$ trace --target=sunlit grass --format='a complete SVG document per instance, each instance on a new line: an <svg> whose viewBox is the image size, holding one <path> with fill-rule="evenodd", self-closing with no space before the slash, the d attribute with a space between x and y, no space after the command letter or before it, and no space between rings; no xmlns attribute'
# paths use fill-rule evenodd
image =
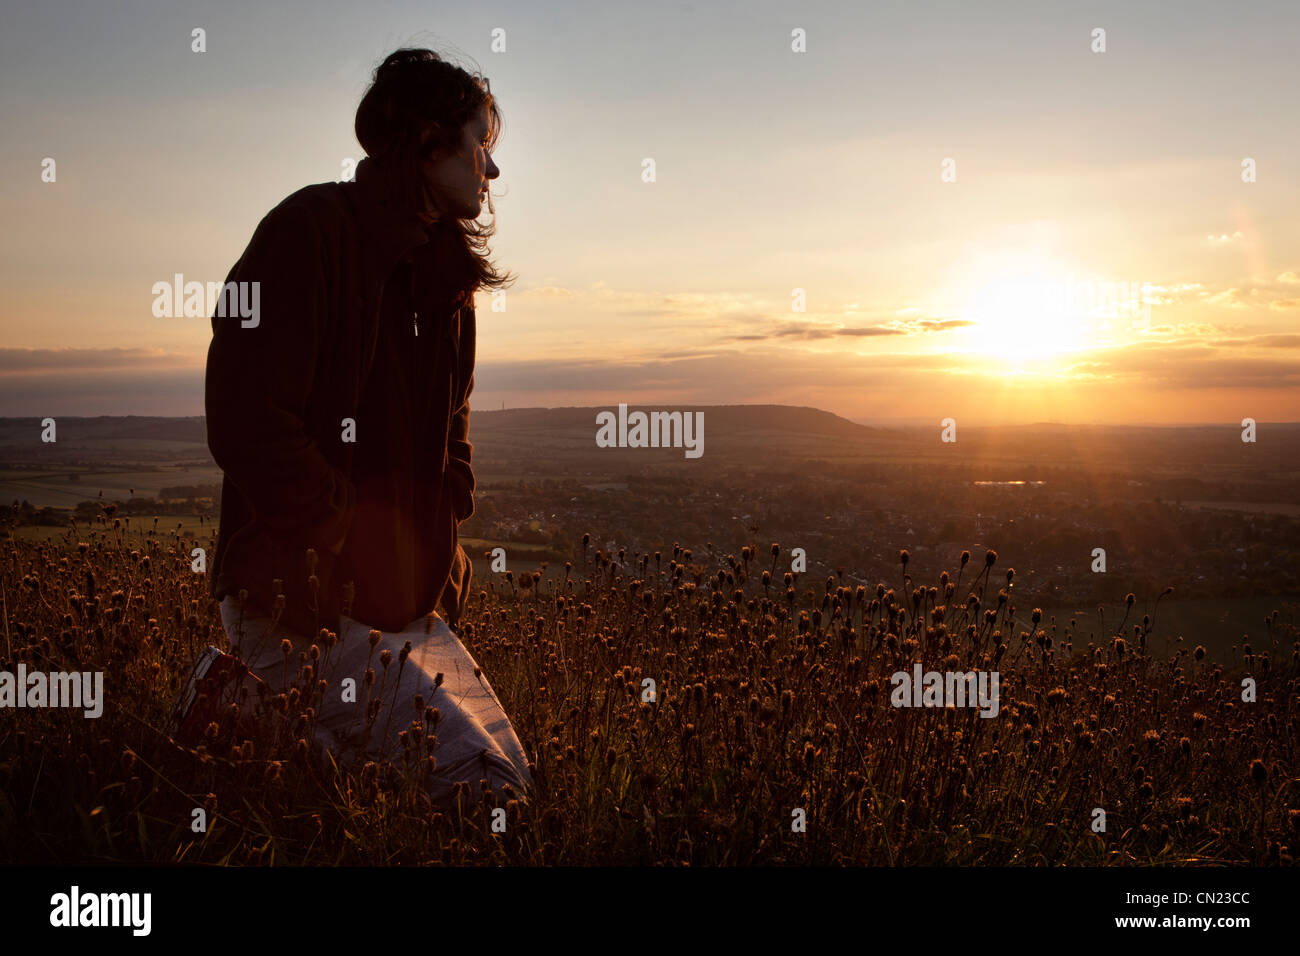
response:
<svg viewBox="0 0 1300 956"><path fill-rule="evenodd" d="M995 553L959 559L930 586L913 582L902 559L894 582L866 589L784 572L790 558L776 545L723 553L603 554L586 546L561 573L493 575L477 593L460 635L491 680L532 761L538 788L531 800L491 793L485 806L432 806L421 785L437 743L436 719L413 713L414 743L404 764L317 770L307 757L305 709L318 689L303 675L289 693L252 697L210 727L201 747L182 748L157 732L196 651L207 643L228 646L205 577L190 570L190 550L210 542L166 532L130 532L112 515L46 544L10 537L3 554L6 668L104 671L108 704L98 721L64 710L13 710L0 725L0 844L8 859L265 864L519 863L530 864L1140 864L1290 862L1300 821L1294 780L1298 660L1296 629L1272 618L1272 644L1220 663L1190 651L1162 661L1142 648L1150 622L1123 621L1111 641L1078 646L1073 632L1041 624L1014 633ZM890 676L920 658L927 669L1000 671L1001 713L890 707ZM489 832L492 805L507 808L506 833ZM1241 702L1241 678L1258 681L1258 703ZM807 813L807 833L790 831L795 807ZM191 830L194 808L207 811L207 833ZM1107 812L1106 833L1091 830L1094 808Z"/></svg>

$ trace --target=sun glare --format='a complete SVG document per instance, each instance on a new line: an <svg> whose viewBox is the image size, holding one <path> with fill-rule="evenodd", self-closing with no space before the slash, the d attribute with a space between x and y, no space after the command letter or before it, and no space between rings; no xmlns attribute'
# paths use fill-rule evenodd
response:
<svg viewBox="0 0 1300 956"><path fill-rule="evenodd" d="M1036 360L1042 362L1088 347L1087 335L1088 325L1068 301L1068 283L1051 272L1035 270L1001 275L979 288L962 310L962 318L975 323L967 328L967 347L973 351L1004 359L1009 364L1017 365Z"/></svg>

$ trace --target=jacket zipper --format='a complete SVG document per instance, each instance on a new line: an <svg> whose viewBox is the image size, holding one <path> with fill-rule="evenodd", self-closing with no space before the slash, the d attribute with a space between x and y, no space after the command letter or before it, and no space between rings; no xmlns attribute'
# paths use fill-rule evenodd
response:
<svg viewBox="0 0 1300 956"><path fill-rule="evenodd" d="M416 298L415 287L416 289L414 265L411 265L407 271L408 288L407 286L408 300L413 305ZM419 336L418 310L413 310L413 326L415 337Z"/></svg>

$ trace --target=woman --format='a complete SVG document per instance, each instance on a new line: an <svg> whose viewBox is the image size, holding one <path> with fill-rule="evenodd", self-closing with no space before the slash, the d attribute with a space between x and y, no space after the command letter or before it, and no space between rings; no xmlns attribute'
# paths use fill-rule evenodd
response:
<svg viewBox="0 0 1300 956"><path fill-rule="evenodd" d="M221 520L210 582L235 654L270 698L283 692L296 711L314 710L308 736L341 759L409 758L411 740L438 735L429 790L440 801L462 780L476 796L481 783L522 793L532 782L523 748L482 672L436 610L456 626L470 594L472 568L457 538L457 525L473 513L474 480L468 429L475 342L474 291L509 284L485 258L486 240L495 230L476 227L488 183L500 173L490 155L501 121L487 82L423 49L406 49L387 56L356 111L355 132L366 153L353 182L316 184L293 193L264 218L226 282L259 284L260 314L251 322L215 315L205 384L209 448L224 473ZM211 649L199 662L172 718L177 737L192 738L235 693L237 664ZM211 678L200 707L195 705L204 678ZM417 716L420 730L399 738Z"/></svg>

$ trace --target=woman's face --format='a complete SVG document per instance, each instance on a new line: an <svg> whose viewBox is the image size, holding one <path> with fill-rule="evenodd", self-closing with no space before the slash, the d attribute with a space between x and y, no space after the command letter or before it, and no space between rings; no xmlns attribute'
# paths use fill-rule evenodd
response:
<svg viewBox="0 0 1300 956"><path fill-rule="evenodd" d="M427 181L433 192L441 215L473 220L479 216L489 181L499 176L500 171L493 161L485 144L490 131L488 111L485 107L462 128L461 141L457 150L449 155L426 160L423 167Z"/></svg>

